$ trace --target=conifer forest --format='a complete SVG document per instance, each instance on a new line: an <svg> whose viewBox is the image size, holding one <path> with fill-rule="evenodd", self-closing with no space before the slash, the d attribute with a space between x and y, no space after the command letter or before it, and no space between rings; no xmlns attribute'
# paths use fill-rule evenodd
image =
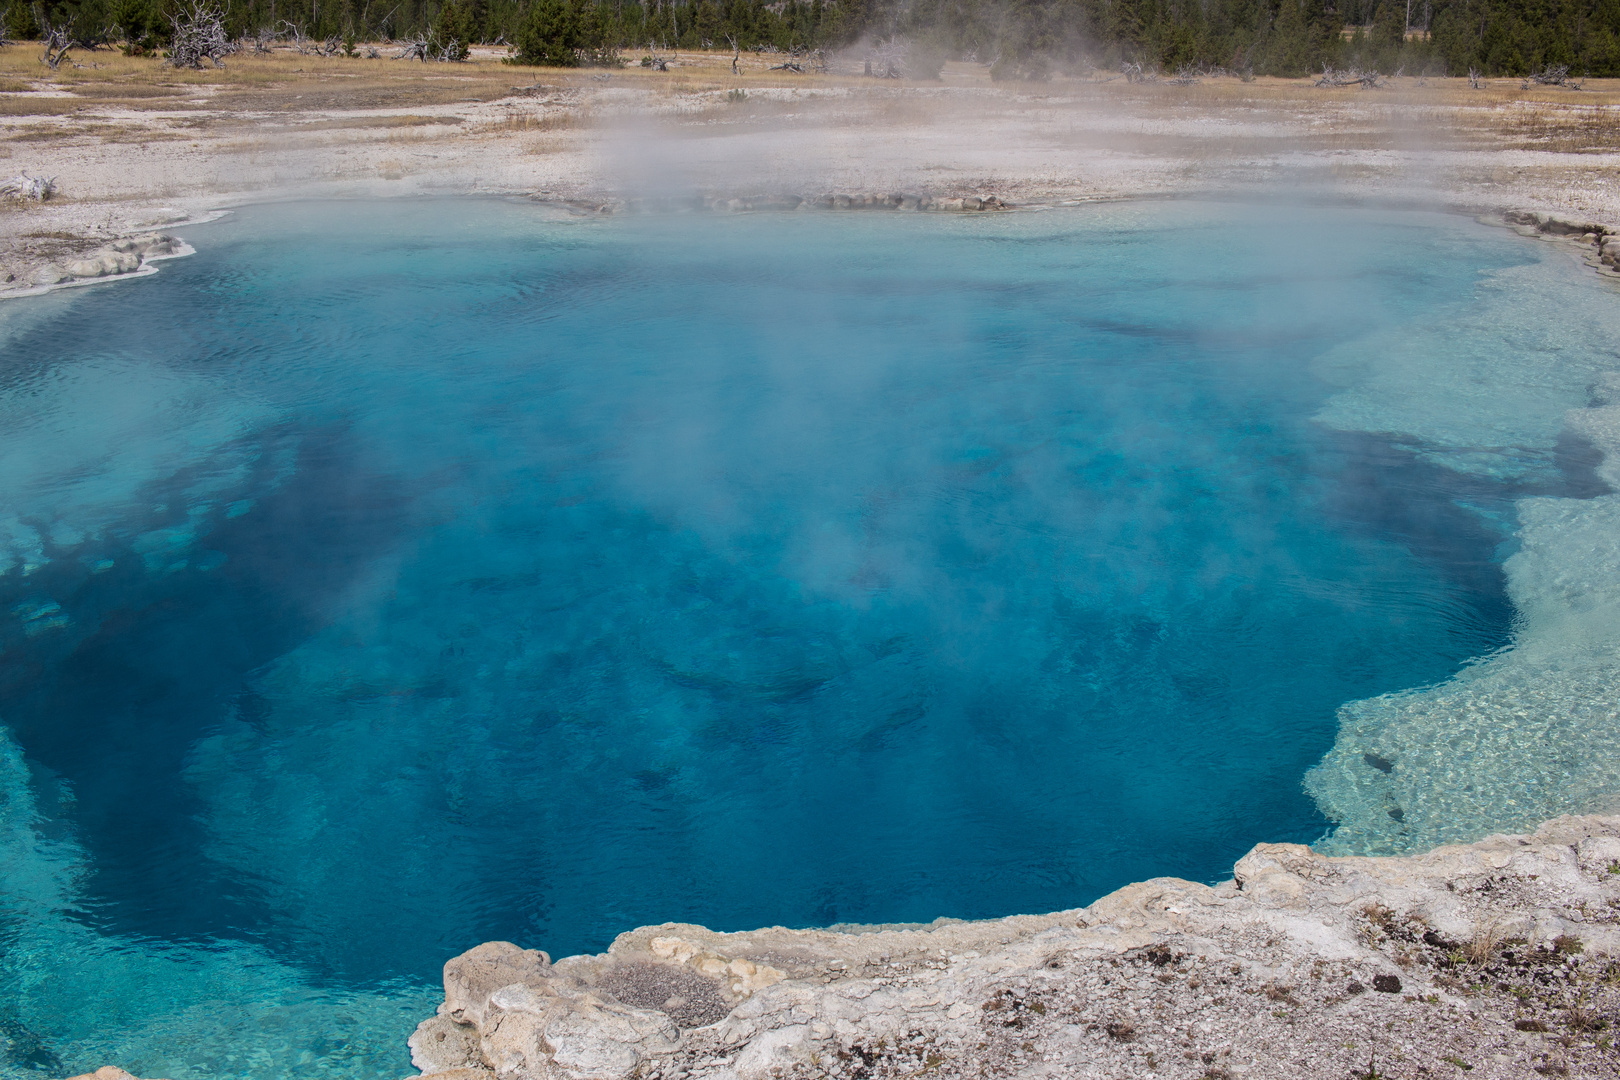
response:
<svg viewBox="0 0 1620 1080"><path fill-rule="evenodd" d="M953 59L989 64L996 79L1038 81L1056 76L1145 71L1305 77L1329 69L1414 75L1530 76L1555 70L1568 78L1620 76L1620 0L685 0L208 0L231 39L293 35L351 43L408 40L433 43L423 58L459 59L475 44L509 45L514 63L538 65L640 64L683 50L718 49L818 56L862 50L905 59L878 73L928 79ZM3 9L5 38L35 40L56 31L79 45L163 57L179 22L200 0L13 0Z"/></svg>

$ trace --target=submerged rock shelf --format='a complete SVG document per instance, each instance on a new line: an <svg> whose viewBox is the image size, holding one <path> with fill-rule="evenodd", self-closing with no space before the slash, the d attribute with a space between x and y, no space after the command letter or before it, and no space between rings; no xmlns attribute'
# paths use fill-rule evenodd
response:
<svg viewBox="0 0 1620 1080"><path fill-rule="evenodd" d="M620 936L606 954L558 959L504 942L485 943L445 965L445 1004L410 1039L416 1067L439 1080L698 1080L761 1080L768 1077L1028 1076L1307 1077L1446 1075L1492 1077L1620 1075L1610 1036L1620 1002L1614 957L1620 950L1620 818L1563 816L1527 836L1501 836L1405 858L1325 857L1299 845L1259 845L1236 864L1234 879L1211 887L1168 877L1132 884L1085 908L1046 915L920 926L718 933L684 923L645 927Z"/></svg>
<svg viewBox="0 0 1620 1080"><path fill-rule="evenodd" d="M1581 497L1526 497L1516 504L1516 551L1504 561L1506 589L1517 616L1512 646L1485 656L1441 684L1397 691L1342 706L1335 746L1306 777L1304 785L1336 828L1314 846L1328 855L1397 855L1476 838L1488 830L1528 829L1560 813L1612 813L1620 808L1620 783L1613 766L1620 741L1620 705L1613 690L1620 678L1620 494L1620 374L1600 368L1581 372L1586 402L1557 416L1549 407L1543 431L1562 430L1585 441L1601 459L1592 472L1603 493ZM1557 375L1559 359L1510 375L1523 356L1498 357L1489 347L1476 347L1468 361L1439 379L1447 394L1405 411L1393 406L1406 377L1434 347L1422 341L1392 348L1370 405L1351 391L1320 417L1331 426L1390 430L1440 449L1452 469L1508 474L1523 466L1512 458L1531 442L1510 431L1512 422L1485 418L1499 407L1494 396ZM1527 211L1511 211L1491 221L1568 249L1611 280L1620 227ZM1513 289L1524 304L1556 305L1557 292L1541 292L1522 279L1505 278L1491 287ZM1472 423L1449 433L1432 420L1448 409L1475 414Z"/></svg>

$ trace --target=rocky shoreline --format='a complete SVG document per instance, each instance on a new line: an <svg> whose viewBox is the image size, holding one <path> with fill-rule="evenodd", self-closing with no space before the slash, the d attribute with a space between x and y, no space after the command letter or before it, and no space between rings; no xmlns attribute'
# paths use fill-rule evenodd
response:
<svg viewBox="0 0 1620 1080"><path fill-rule="evenodd" d="M1499 221L1524 236L1572 242L1582 247L1585 261L1605 275L1620 276L1620 225L1593 221L1540 211L1510 210L1500 214ZM1486 223L1497 224L1493 220L1482 218Z"/></svg>
<svg viewBox="0 0 1620 1080"><path fill-rule="evenodd" d="M155 272L154 262L192 254L194 249L173 235L149 231L109 238L102 236L61 236L11 248L0 268L0 300ZM913 192L865 192L855 191L803 196L795 194L699 194L682 198L594 201L568 200L560 204L575 212L588 214L657 213L849 212L873 211L969 214L1035 208L1042 204L1015 205L992 194L938 196ZM1620 276L1620 225L1592 222L1541 211L1511 210L1478 216L1482 224L1505 225L1526 236L1575 242L1588 248L1586 261L1602 273ZM213 220L219 211L199 220Z"/></svg>
<svg viewBox="0 0 1620 1080"><path fill-rule="evenodd" d="M90 284L115 278L143 276L157 271L154 263L164 259L183 257L195 251L183 241L165 233L146 232L108 240L96 237L72 238L55 238L53 242L36 244L11 253L0 279L0 299L40 294L57 288Z"/></svg>
<svg viewBox="0 0 1620 1080"><path fill-rule="evenodd" d="M1620 1005L1620 818L1564 816L1528 836L1501 836L1405 858L1323 857L1300 845L1261 844L1236 864L1233 880L1213 886L1166 878L1131 885L1081 909L1045 915L921 926L718 933L682 923L642 928L620 936L606 954L559 959L503 942L485 943L445 965L445 1004L410 1037L414 1064L436 1080L759 1080L767 1078L1051 1077L1607 1077L1620 1075L1614 1037Z"/></svg>
<svg viewBox="0 0 1620 1080"><path fill-rule="evenodd" d="M749 212L790 212L800 210L854 211L862 210L967 213L1014 209L1013 205L992 194L937 196L915 192L830 192L808 196L791 193L741 195L717 194L697 194L688 198L636 199L605 202L594 207L601 213L706 211L722 213Z"/></svg>
<svg viewBox="0 0 1620 1080"><path fill-rule="evenodd" d="M90 284L123 277L136 277L155 272L154 262L192 254L194 250L177 237L161 232L143 231L115 237L65 234L34 238L30 243L15 245L0 258L0 300L40 294L57 288ZM719 195L699 194L684 198L595 201L568 200L559 204L574 212L592 214L712 212L717 213L814 211L891 211L965 213L1009 210L1015 207L992 194L936 196L914 192L832 192L809 196L790 194ZM200 220L212 220L217 213Z"/></svg>

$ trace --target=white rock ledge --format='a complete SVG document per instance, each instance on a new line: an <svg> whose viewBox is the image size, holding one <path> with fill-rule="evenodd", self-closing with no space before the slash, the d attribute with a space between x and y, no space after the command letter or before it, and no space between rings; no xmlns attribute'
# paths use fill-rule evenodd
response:
<svg viewBox="0 0 1620 1080"><path fill-rule="evenodd" d="M1529 836L1501 836L1405 858L1324 857L1301 845L1260 845L1236 864L1234 880L1211 887L1168 877L1130 885L1080 910L986 921L839 930L768 929L726 934L682 923L643 928L619 936L606 954L558 959L501 941L482 944L445 965L446 1003L410 1039L414 1065L437 1080L762 1080L767 1077L1368 1077L1620 1077L1620 1059L1611 1043L1620 1016L1620 817L1560 817Z"/></svg>
<svg viewBox="0 0 1620 1080"><path fill-rule="evenodd" d="M61 287L89 284L107 278L142 275L156 271L150 264L163 259L179 257L192 253L192 249L177 237L155 232L119 239L95 250L57 261L46 261L32 268L21 279L12 274L10 280L0 284L0 298L37 294Z"/></svg>

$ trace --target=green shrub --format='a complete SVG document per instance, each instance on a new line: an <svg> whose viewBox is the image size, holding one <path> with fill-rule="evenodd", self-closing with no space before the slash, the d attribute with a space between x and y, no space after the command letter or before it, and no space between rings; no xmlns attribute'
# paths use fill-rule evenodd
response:
<svg viewBox="0 0 1620 1080"><path fill-rule="evenodd" d="M581 24L582 20L579 8L568 0L536 0L516 36L517 52L508 62L530 66L576 67L581 63L580 50L587 48Z"/></svg>
<svg viewBox="0 0 1620 1080"><path fill-rule="evenodd" d="M37 40L41 35L41 31L35 18L32 5L18 0L14 0L4 12L4 37L15 40Z"/></svg>
<svg viewBox="0 0 1620 1080"><path fill-rule="evenodd" d="M123 51L128 55L154 55L162 50L172 37L172 26L162 10L161 0L113 0L109 18L117 37L123 41Z"/></svg>
<svg viewBox="0 0 1620 1080"><path fill-rule="evenodd" d="M462 61L468 57L473 33L473 21L468 10L456 0L450 0L441 7L433 32L434 38L442 52L443 58L452 61Z"/></svg>
<svg viewBox="0 0 1620 1080"><path fill-rule="evenodd" d="M520 65L570 67L585 65L621 67L624 63L613 43L613 36L604 22L603 9L589 0L536 0L515 35L517 51L506 62Z"/></svg>

